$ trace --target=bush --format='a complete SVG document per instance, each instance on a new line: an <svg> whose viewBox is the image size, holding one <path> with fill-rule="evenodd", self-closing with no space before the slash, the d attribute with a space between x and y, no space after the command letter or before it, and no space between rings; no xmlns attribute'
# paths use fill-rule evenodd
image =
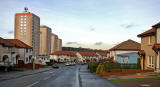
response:
<svg viewBox="0 0 160 87"><path fill-rule="evenodd" d="M95 61L90 62L88 65L89 70L90 68L90 72L93 72L91 73L96 72L96 69L98 65Z"/></svg>

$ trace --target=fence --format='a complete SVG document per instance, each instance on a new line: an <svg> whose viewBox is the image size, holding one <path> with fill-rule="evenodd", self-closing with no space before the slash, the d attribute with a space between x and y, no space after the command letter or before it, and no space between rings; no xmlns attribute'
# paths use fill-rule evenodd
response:
<svg viewBox="0 0 160 87"><path fill-rule="evenodd" d="M112 69L141 69L140 65L139 67L138 64L127 64L113 63L106 63L105 67L106 69L106 71L110 71Z"/></svg>

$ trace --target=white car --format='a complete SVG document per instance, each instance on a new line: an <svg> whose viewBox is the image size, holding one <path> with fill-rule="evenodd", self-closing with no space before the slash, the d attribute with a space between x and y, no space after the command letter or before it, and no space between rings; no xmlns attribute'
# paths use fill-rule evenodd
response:
<svg viewBox="0 0 160 87"><path fill-rule="evenodd" d="M70 66L70 62L69 64L68 62L64 65L69 66Z"/></svg>

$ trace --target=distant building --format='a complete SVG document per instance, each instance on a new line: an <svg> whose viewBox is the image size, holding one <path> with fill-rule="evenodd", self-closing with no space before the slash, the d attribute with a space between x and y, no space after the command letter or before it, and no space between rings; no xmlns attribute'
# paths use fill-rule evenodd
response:
<svg viewBox="0 0 160 87"><path fill-rule="evenodd" d="M17 39L21 40L22 41L28 45L32 47L33 47L33 56L37 56L39 55L39 51L40 35L40 18L36 15L27 11L26 7L25 10L23 13L16 13L15 16L15 25L14 38Z"/></svg>
<svg viewBox="0 0 160 87"><path fill-rule="evenodd" d="M51 39L51 53L53 53L57 51L58 51L58 36L53 33L52 32Z"/></svg>
<svg viewBox="0 0 160 87"><path fill-rule="evenodd" d="M51 28L50 28L46 26L40 26L40 45L39 50L40 48L39 53L40 51L39 55L48 56L49 56L49 55L51 52Z"/></svg>
<svg viewBox="0 0 160 87"><path fill-rule="evenodd" d="M62 39L58 39L58 46L57 51L62 51Z"/></svg>
<svg viewBox="0 0 160 87"><path fill-rule="evenodd" d="M58 62L72 62L75 61L73 62L77 61L76 56L77 55L73 52L69 51L57 51L51 54L50 55L50 60L52 60Z"/></svg>
<svg viewBox="0 0 160 87"><path fill-rule="evenodd" d="M117 62L117 58L118 56L117 55L126 53L137 52L140 50L141 44L132 40L129 39L129 40L123 42L115 46L109 50L110 52L110 58L113 58L115 62L116 60Z"/></svg>
<svg viewBox="0 0 160 87"><path fill-rule="evenodd" d="M107 59L108 58L107 55L108 52L96 52L97 56L98 54L99 59Z"/></svg>
<svg viewBox="0 0 160 87"><path fill-rule="evenodd" d="M98 61L99 59L98 54L97 56L96 52L77 52L76 54L78 58L78 61L81 62L86 62L87 63L91 61Z"/></svg>

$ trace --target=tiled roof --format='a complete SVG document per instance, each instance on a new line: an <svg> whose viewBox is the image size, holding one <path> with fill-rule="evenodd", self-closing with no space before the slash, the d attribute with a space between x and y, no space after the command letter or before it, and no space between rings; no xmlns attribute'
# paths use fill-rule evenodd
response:
<svg viewBox="0 0 160 87"><path fill-rule="evenodd" d="M141 37L152 35L155 33L156 30L153 26L153 28L146 31L136 36Z"/></svg>
<svg viewBox="0 0 160 87"><path fill-rule="evenodd" d="M158 23L152 26L153 27L155 27L160 26L160 22L158 22Z"/></svg>
<svg viewBox="0 0 160 87"><path fill-rule="evenodd" d="M70 51L57 51L53 53L50 54L53 55L64 55L75 56L75 53Z"/></svg>
<svg viewBox="0 0 160 87"><path fill-rule="evenodd" d="M58 38L58 40L62 41L62 39Z"/></svg>
<svg viewBox="0 0 160 87"><path fill-rule="evenodd" d="M117 45L110 49L110 51L117 50L124 50L129 51L127 50L132 51L139 51L141 48L141 44L132 40L129 39L129 40L123 42Z"/></svg>
<svg viewBox="0 0 160 87"><path fill-rule="evenodd" d="M53 33L50 35L56 36L57 36L57 35Z"/></svg>
<svg viewBox="0 0 160 87"><path fill-rule="evenodd" d="M49 28L49 27L45 25L41 25L40 28Z"/></svg>
<svg viewBox="0 0 160 87"><path fill-rule="evenodd" d="M103 52L96 52L100 55L103 56L107 56L107 53Z"/></svg>
<svg viewBox="0 0 160 87"><path fill-rule="evenodd" d="M2 38L0 36L0 44L4 45L5 46L11 47L15 46L15 45Z"/></svg>
<svg viewBox="0 0 160 87"><path fill-rule="evenodd" d="M23 48L31 48L29 49L33 48L23 42L17 39L5 39L8 41L13 44L14 44L18 47Z"/></svg>
<svg viewBox="0 0 160 87"><path fill-rule="evenodd" d="M98 55L94 52L79 52L80 55L85 56L96 56Z"/></svg>

